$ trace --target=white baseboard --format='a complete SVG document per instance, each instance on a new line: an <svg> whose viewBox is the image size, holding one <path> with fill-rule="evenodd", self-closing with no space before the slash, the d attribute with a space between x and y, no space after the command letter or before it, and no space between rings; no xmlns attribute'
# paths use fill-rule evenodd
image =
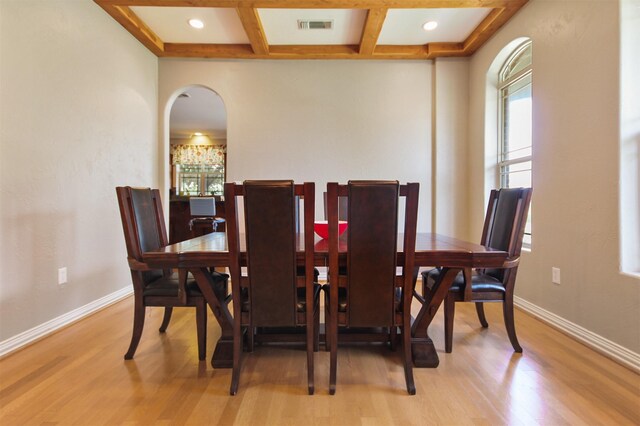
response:
<svg viewBox="0 0 640 426"><path fill-rule="evenodd" d="M582 343L617 362L622 365L640 374L640 354L634 352L563 318L514 295L514 302L515 306Z"/></svg>
<svg viewBox="0 0 640 426"><path fill-rule="evenodd" d="M20 349L25 346L43 338L68 325L92 314L104 308L125 298L133 293L132 287L128 286L60 316L19 334L1 342L0 343L0 358Z"/></svg>

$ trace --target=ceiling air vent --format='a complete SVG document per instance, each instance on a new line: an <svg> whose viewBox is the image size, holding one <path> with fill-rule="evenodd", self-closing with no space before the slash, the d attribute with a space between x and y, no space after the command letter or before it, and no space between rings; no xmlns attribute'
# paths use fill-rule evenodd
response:
<svg viewBox="0 0 640 426"><path fill-rule="evenodd" d="M298 29L302 30L315 29L333 29L333 20L298 20Z"/></svg>

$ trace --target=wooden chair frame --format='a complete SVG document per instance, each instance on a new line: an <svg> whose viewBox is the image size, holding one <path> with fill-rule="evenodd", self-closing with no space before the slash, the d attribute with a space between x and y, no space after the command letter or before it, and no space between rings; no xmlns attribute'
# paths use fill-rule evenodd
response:
<svg viewBox="0 0 640 426"><path fill-rule="evenodd" d="M243 326L247 330L249 350L253 349L253 334L255 325L252 313L254 306L251 283L252 278L251 248L247 247L246 253L248 276L244 278L241 273L243 262L240 244L237 197L247 197L247 185L253 184L276 187L290 184L294 195L292 206L294 216L298 214L297 197L304 198L304 277L295 276L295 287L305 287L306 308L304 314L295 311L296 306L293 300L291 305L293 320L290 326L306 326L307 365L308 379L308 394L314 394L314 349L317 350L319 311L317 297L314 293L314 231L315 205L315 183L295 184L291 181L247 181L243 184L225 183L225 202L228 244L230 257L230 270L232 285L234 320L233 369L230 394L235 396L238 388L241 364L241 355L243 343ZM249 312L242 312L243 297L249 297ZM297 236L296 228L298 224L294 224L290 234L295 243ZM297 269L299 260L292 258L292 268ZM250 218L245 214L245 231L250 228L247 223ZM248 296L243 296L243 289L247 289ZM248 205L245 198L245 212Z"/></svg>
<svg viewBox="0 0 640 426"><path fill-rule="evenodd" d="M490 291L474 292L471 284L473 273L472 268L465 268L461 270L465 283L463 291L449 291L444 301L445 327L445 352L451 353L452 349L455 302L474 302L479 320L483 328L488 327L484 311L484 302L502 302L505 327L511 344L515 352L522 353L522 348L518 341L515 328L513 298L517 271L520 260L523 239L532 193L532 188L519 188L517 204L512 220L508 245L505 249L509 254L507 259L499 269L503 270L502 283L505 291ZM501 190L491 190L481 240L482 245L491 246L491 240ZM423 283L423 297L418 298L423 301L427 290L426 283ZM485 268L475 271L479 274L487 273Z"/></svg>
<svg viewBox="0 0 640 426"><path fill-rule="evenodd" d="M400 186L398 182L381 181L353 181L346 185L331 183L327 184L327 204L329 227L329 304L326 337L330 352L330 394L335 394L337 370L338 325L350 326L354 319L350 314L349 305L344 313L338 313L339 287L346 287L348 292L350 276L349 266L352 253L348 250L346 277L332 271L339 271L340 261L338 227L338 197L349 197L351 187L363 185L373 189L388 186L395 186L397 191L396 204L400 197L406 197L404 223L405 221L403 246L405 253L401 276L396 276L397 254L397 230L398 222L397 211L398 204L395 205L395 229L391 230L396 245L392 249L394 255L389 285L389 299L388 314L381 314L390 320L382 320L377 326L391 328L391 344L395 338L395 328L399 326L401 330L404 368L407 392L412 395L416 392L413 375L413 369L411 350L411 305L415 281L414 270L414 261L417 221L419 183L410 183ZM400 310L396 305L396 289L402 289ZM349 202L349 220L350 224L359 219L352 215L354 210ZM347 229L348 246L354 244L351 232ZM379 319L375 318L365 320L372 321L371 325Z"/></svg>
<svg viewBox="0 0 640 426"><path fill-rule="evenodd" d="M163 319L159 332L165 332L169 324L171 318L173 307L195 307L199 359L204 360L206 356L207 303L202 295L188 295L186 288L187 270L179 270L178 289L177 296L144 296L145 285L144 273L157 270L148 266L142 259L143 250L140 237L141 225L136 218L133 197L133 191L148 191L154 214L153 221L158 239L158 248L168 245L167 233L159 190L147 188L133 188L128 186L116 188L128 256L127 258L131 273L134 290L134 316L132 338L124 359L128 360L133 358L142 334L145 318L145 311L147 306L165 307ZM172 274L172 270L163 270L162 275L169 278Z"/></svg>

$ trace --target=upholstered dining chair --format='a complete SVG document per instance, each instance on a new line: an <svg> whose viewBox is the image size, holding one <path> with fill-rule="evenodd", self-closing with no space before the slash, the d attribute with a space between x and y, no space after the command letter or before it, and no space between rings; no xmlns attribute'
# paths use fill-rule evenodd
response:
<svg viewBox="0 0 640 426"><path fill-rule="evenodd" d="M116 188L134 291L134 311L133 332L129 348L124 356L127 360L133 358L141 337L144 325L146 306L165 307L164 316L159 331L165 332L170 322L173 307L195 307L196 315L198 350L199 359L204 361L206 353L207 304L195 281L183 270L173 274L171 270L160 270L151 268L143 261L142 253L168 245L168 241L160 195L158 189L142 188L134 188L127 186ZM226 291L228 275L215 272L211 272L216 291Z"/></svg>
<svg viewBox="0 0 640 426"><path fill-rule="evenodd" d="M308 393L314 394L314 349L317 345L318 335L319 309L318 305L320 286L314 282L314 235L315 183L296 184L292 181L246 181L242 184L225 183L225 203L232 289L234 320L233 368L230 395L237 393L239 383L244 331L247 335L249 350L253 350L253 338L256 327L304 327L306 338ZM246 248L246 277L241 274L242 263L240 233L238 218L238 201L241 197L244 202L244 232ZM297 224L297 196L303 199L304 238L301 247L298 247L299 234L296 230ZM303 252L302 258L298 258L298 252Z"/></svg>
<svg viewBox="0 0 640 426"><path fill-rule="evenodd" d="M516 276L519 263L523 239L532 193L532 188L507 188L491 191L480 244L497 249L507 251L509 255L502 268L474 270L467 269L460 272L456 277L444 301L445 312L445 350L448 354L452 351L453 329L456 302L474 302L480 323L484 328L488 327L484 311L484 302L501 302L503 306L503 315L507 334L515 352L522 352L522 348L517 339L514 320L513 299ZM440 270L436 268L422 273L423 283L423 299L425 295L441 277Z"/></svg>
<svg viewBox="0 0 640 426"><path fill-rule="evenodd" d="M335 394L337 373L338 328L361 327L383 327L390 330L391 341L396 337L395 328L400 327L402 340L402 354L407 392L413 395L416 391L412 371L410 310L415 280L414 273L414 263L419 187L418 183L400 184L396 181L350 181L346 186L331 182L327 186L327 202L329 229L329 284L324 287L328 306L326 333L330 354L330 394ZM339 197L346 197L348 206L347 254L341 253L338 232L338 213ZM399 207L401 197L405 197L404 236L403 245L405 254L401 274L397 275L397 267Z"/></svg>

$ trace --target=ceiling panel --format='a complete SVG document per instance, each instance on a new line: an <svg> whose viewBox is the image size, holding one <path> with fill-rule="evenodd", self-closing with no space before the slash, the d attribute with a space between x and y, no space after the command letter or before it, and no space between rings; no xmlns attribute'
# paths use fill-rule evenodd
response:
<svg viewBox="0 0 640 426"><path fill-rule="evenodd" d="M153 32L165 42L172 43L204 43L227 44L243 44L249 41L236 10L232 8L207 8L185 7L147 7L133 6L132 11L150 27ZM206 25L201 29L195 29L187 23L192 18L200 19Z"/></svg>
<svg viewBox="0 0 640 426"><path fill-rule="evenodd" d="M422 45L434 42L463 42L469 35L490 12L490 8L459 8L457 9L392 9L388 12L378 40L378 44L389 45ZM423 28L423 24L429 21L437 21L439 26L434 30L426 32Z"/></svg>
<svg viewBox="0 0 640 426"><path fill-rule="evenodd" d="M472 55L529 0L405 0L399 1L377 0L93 0L152 52L159 57L252 59L401 59L427 60L439 57L467 57ZM332 21L333 29L298 29L298 20L317 21ZM192 29L188 24L190 18L199 18L206 24L202 30ZM440 24L434 31L426 32L421 28L424 23L433 20Z"/></svg>
<svg viewBox="0 0 640 426"><path fill-rule="evenodd" d="M258 9L267 40L270 45L353 45L359 43L366 16L366 10L348 9ZM314 29L298 30L298 20L307 20L322 21L329 20L333 21L333 29Z"/></svg>

